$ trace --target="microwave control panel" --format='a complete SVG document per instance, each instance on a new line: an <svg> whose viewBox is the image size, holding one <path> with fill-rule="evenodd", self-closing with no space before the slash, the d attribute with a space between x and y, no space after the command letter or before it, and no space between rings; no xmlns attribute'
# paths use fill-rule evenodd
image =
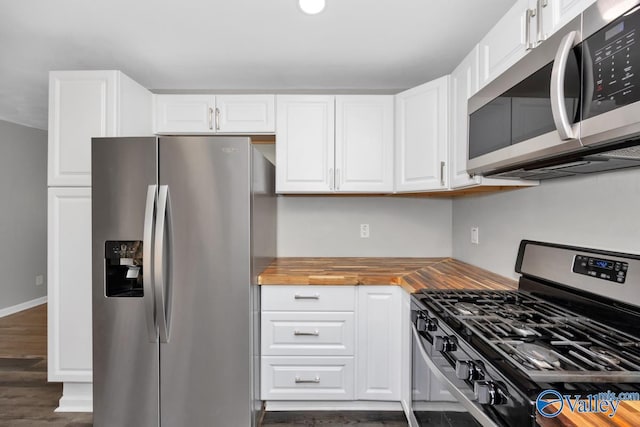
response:
<svg viewBox="0 0 640 427"><path fill-rule="evenodd" d="M581 255L575 255L572 272L585 275L600 279L611 281L622 284L625 282L628 268L628 263L603 258L599 258Z"/></svg>
<svg viewBox="0 0 640 427"><path fill-rule="evenodd" d="M592 85L586 84L584 97L586 101L583 117L588 118L640 100L640 74L636 74L640 67L640 45L637 38L640 34L640 13L637 9L627 15L623 15L606 26L591 36L584 42L585 56L585 67L591 66L591 70L586 69L585 80L592 74Z"/></svg>

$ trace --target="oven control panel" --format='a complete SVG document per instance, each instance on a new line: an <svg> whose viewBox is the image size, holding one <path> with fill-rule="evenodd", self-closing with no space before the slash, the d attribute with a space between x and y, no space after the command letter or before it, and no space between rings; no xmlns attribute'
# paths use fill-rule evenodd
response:
<svg viewBox="0 0 640 427"><path fill-rule="evenodd" d="M628 268L628 263L602 258L580 255L575 255L572 272L585 275L622 284L625 282Z"/></svg>

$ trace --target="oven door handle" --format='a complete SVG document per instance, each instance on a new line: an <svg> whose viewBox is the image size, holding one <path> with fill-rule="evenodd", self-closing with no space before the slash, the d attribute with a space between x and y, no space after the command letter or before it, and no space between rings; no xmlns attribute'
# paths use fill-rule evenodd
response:
<svg viewBox="0 0 640 427"><path fill-rule="evenodd" d="M412 328L414 339L416 343L420 354L424 362L429 368L431 372L450 392L481 425L485 427L499 427L481 408L475 401L474 403L473 391L468 395L461 390L448 378L438 369L437 365L433 362L423 346L420 335L413 323L412 324Z"/></svg>

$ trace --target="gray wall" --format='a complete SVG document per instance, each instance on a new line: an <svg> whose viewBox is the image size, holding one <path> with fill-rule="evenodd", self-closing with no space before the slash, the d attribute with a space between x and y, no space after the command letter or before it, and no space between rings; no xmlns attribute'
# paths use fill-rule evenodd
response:
<svg viewBox="0 0 640 427"><path fill-rule="evenodd" d="M514 268L518 245L521 239L537 240L635 253L640 254L640 168L581 177L544 181L538 187L476 197L458 199L453 202L453 257L509 277L517 277ZM479 226L479 245L471 245L470 240L470 229L474 226Z"/></svg>
<svg viewBox="0 0 640 427"><path fill-rule="evenodd" d="M47 243L46 221L47 201L47 131L22 126L0 120L0 309L26 302L46 295ZM46 281L40 286L35 285L37 275L43 275Z"/></svg>
<svg viewBox="0 0 640 427"><path fill-rule="evenodd" d="M451 232L452 204L450 200L388 197L313 197L279 196L278 201L278 257L303 256L333 257L350 256L409 257L442 257L451 256ZM360 223L368 223L370 227L370 238L366 239L360 238Z"/></svg>

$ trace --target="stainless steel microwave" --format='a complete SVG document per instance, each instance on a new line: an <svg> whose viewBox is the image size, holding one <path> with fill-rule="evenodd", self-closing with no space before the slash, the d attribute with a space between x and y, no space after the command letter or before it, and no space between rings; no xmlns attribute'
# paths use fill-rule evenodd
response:
<svg viewBox="0 0 640 427"><path fill-rule="evenodd" d="M469 123L467 169L470 174L509 178L542 179L631 167L640 165L640 0L599 0L472 97L468 101Z"/></svg>

